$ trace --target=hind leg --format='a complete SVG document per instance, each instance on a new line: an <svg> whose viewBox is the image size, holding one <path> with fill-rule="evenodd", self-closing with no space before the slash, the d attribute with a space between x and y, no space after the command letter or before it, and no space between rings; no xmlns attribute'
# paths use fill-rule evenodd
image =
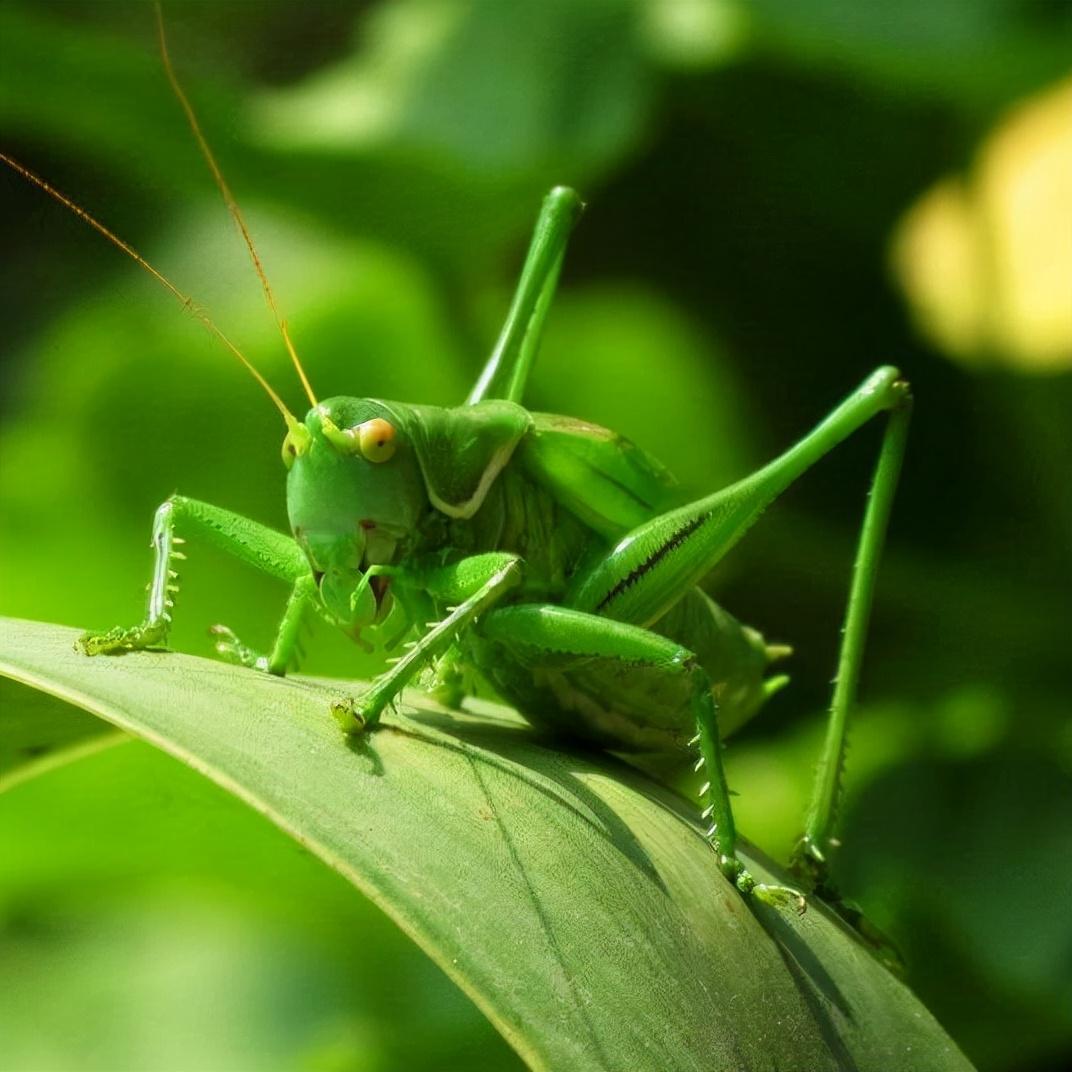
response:
<svg viewBox="0 0 1072 1072"><path fill-rule="evenodd" d="M629 532L607 554L576 575L566 599L566 605L611 619L653 627L680 603L733 546L766 507L799 476L872 418L884 413L887 419L881 449L863 522L846 617L836 685L825 742L803 835L794 856L794 871L810 888L823 888L840 791L849 714L855 699L880 552L905 448L911 401L908 386L895 368L878 369L807 436L762 469L724 490L653 518Z"/></svg>
<svg viewBox="0 0 1072 1072"><path fill-rule="evenodd" d="M872 480L856 553L825 740L818 765L804 831L794 853L792 864L794 876L812 888L827 892L828 855L836 842L833 836L842 789L849 717L857 693L878 567L906 445L910 410L906 404L892 415Z"/></svg>
<svg viewBox="0 0 1072 1072"><path fill-rule="evenodd" d="M764 510L808 469L874 417L886 413L900 427L910 399L908 386L895 368L883 367L873 373L821 423L783 454L753 474L714 494L652 518L628 533L604 556L574 577L565 604L604 617L646 626L654 623L698 584L743 536ZM887 427L886 438L896 438L893 422Z"/></svg>

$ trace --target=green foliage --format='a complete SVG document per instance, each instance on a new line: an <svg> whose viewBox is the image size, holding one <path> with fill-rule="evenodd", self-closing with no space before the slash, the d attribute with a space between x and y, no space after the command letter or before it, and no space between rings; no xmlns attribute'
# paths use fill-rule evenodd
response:
<svg viewBox="0 0 1072 1072"><path fill-rule="evenodd" d="M784 448L876 363L891 360L911 373L918 403L862 687L867 704L849 758L845 848L836 864L842 885L904 949L912 987L983 1070L1065 1068L1072 1037L1066 891L1072 854L1060 837L1072 757L1067 715L1072 472L1072 377L1037 379L956 368L915 334L884 268L893 225L924 188L969 161L985 131L1018 99L1068 68L1067 5L1009 0L899 4L589 0L535 5L513 24L499 3L165 4L175 61L252 226L317 388L450 404L464 397L503 313L521 242L544 189L573 181L588 199L533 381L533 406L608 422L705 491ZM466 1000L376 911L207 782L129 743L16 786L0 797L3 966L28 988L19 1007L4 977L0 1038L30 1037L43 1011L76 1027L51 1065L182 1067L182 1048L203 1037L206 1066L350 1068L517 1066ZM213 344L112 249L12 177L1 181L0 313L6 328L0 391L0 610L84 628L137 619L152 508L175 489L283 526L279 421ZM252 276L160 71L147 4L13 0L0 6L0 117L8 150L85 204L196 296L297 405L298 397ZM868 456L864 446L832 459L755 529L714 579L720 602L794 649L791 686L728 752L744 833L781 859L796 835L821 723ZM174 646L204 655L207 624L220 619L262 648L280 611L282 590L200 550L188 564ZM54 722L23 693L2 695L4 764L47 723L57 735L94 734L100 724L65 711ZM224 949L246 984L191 1005L219 959L191 978L166 969L186 944ZM310 638L309 672L354 677L377 668L342 637L322 628ZM376 123L325 137L329 107L371 103ZM259 1030L272 1037L272 1054L250 1048Z"/></svg>
<svg viewBox="0 0 1072 1072"><path fill-rule="evenodd" d="M416 1070L519 1069L522 1064L479 1011L378 908L232 795L146 744L110 730L121 745L28 780L0 797L0 912L5 920L0 971L0 1034L5 1064L11 1068L112 1070L120 1067L163 1070L207 1069ZM33 708L39 728L50 713L56 723L80 724L80 710L3 678L1 729L5 736L15 711ZM108 724L85 714L86 724L108 732ZM33 763L23 773L42 773Z"/></svg>
<svg viewBox="0 0 1072 1072"><path fill-rule="evenodd" d="M0 672L76 704L161 748L235 794L352 882L390 915L471 996L532 1068L743 1069L794 1067L914 1072L971 1068L933 1020L857 938L815 901L803 920L755 904L754 915L724 878L689 806L608 760L572 754L541 744L514 713L484 704L477 715L450 715L417 698L371 737L347 744L324 713L343 685L268 676L169 653L90 660L73 650L74 631L10 620L0 625ZM748 860L758 879L780 881L760 859ZM145 921L136 917L125 941L137 947Z"/></svg>

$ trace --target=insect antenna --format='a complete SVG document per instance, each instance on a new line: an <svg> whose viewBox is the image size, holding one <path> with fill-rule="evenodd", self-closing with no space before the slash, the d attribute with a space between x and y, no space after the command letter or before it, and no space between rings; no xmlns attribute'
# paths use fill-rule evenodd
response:
<svg viewBox="0 0 1072 1072"><path fill-rule="evenodd" d="M253 364L195 302L151 264L131 246L120 238L88 212L35 173L1 151L0 161L64 206L131 258L177 299L183 307L187 310L224 344L232 354L250 373L266 392L289 426L297 422L280 397Z"/></svg>
<svg viewBox="0 0 1072 1072"><path fill-rule="evenodd" d="M280 314L274 295L245 219L198 121L196 114L176 75L168 50L162 10L159 2L154 2L160 52L165 72L173 92L183 110L201 153L248 250L255 271L260 281L266 301L274 317L292 362L311 405L315 407L318 402L290 337L286 321Z"/></svg>

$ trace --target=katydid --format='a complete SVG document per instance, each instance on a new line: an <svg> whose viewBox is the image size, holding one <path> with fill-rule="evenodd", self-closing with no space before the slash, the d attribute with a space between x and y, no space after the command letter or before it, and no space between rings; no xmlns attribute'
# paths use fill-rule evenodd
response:
<svg viewBox="0 0 1072 1072"><path fill-rule="evenodd" d="M830 718L805 829L794 855L793 871L803 890L824 890L844 760L848 716L854 703L877 568L905 446L910 405L909 387L895 368L880 367L801 440L753 474L697 500L683 502L670 474L653 456L611 431L570 417L530 412L522 403L572 228L583 206L573 189L555 187L544 200L514 298L495 347L467 400L452 408L357 397L316 398L293 347L242 216L171 68L160 27L165 68L249 251L311 406L300 421L228 338L199 310L194 311L259 381L283 416L289 536L210 504L174 495L157 509L151 537L155 558L144 621L83 636L79 644L87 656L158 647L167 643L183 537L208 542L289 584L290 592L270 652L256 653L224 626L213 627L219 654L244 666L282 676L295 665L302 622L317 614L365 645L369 635L405 652L359 694L340 699L331 710L347 735L367 734L405 687L427 671L433 692L448 705L461 706L477 674L531 721L563 735L618 752L695 751L695 769L705 771L701 817L723 874L743 893L773 904L804 906L800 891L756 883L737 856L737 836L721 756L722 738L743 724L787 678L770 675L770 665L786 653L717 605L699 586L772 501L809 468L874 417L886 422L854 565ZM130 255L189 308L189 299L106 227L23 166L0 153L0 159L75 212Z"/></svg>

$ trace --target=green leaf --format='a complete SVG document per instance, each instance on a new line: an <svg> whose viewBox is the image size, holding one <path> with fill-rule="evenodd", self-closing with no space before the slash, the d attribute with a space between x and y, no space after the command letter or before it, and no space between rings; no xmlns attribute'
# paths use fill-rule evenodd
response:
<svg viewBox="0 0 1072 1072"><path fill-rule="evenodd" d="M469 1072L478 1053L481 1072L517 1072L522 1063L467 998L373 904L228 792L144 742L124 738L128 743L52 772L0 797L0 1034L5 1069L81 1072L210 1072ZM39 696L73 718L108 725L54 698L7 681L13 695Z"/></svg>
<svg viewBox="0 0 1072 1072"><path fill-rule="evenodd" d="M377 235L421 253L424 260L463 274L493 263L505 244L523 237L541 195L553 184L568 181L590 189L639 146L653 101L654 79L638 38L633 0L550 0L534 5L397 0L356 19L353 44L333 42L334 62L315 67L295 85L263 89L242 78L236 52L255 49L266 19L261 8L232 6L236 24L233 50L221 44L211 5L167 13L174 63L229 181L244 207L258 199L288 205L338 231ZM116 22L103 13L76 20L29 3L0 4L0 117L7 133L49 152L64 150L111 176L112 188L131 182L139 196L213 195L212 186L162 72L149 5ZM227 58L205 63L196 42Z"/></svg>
<svg viewBox="0 0 1072 1072"><path fill-rule="evenodd" d="M444 165L477 179L540 174L545 186L566 174L574 183L616 161L636 144L652 88L635 30L637 10L631 0L550 0L534 5L428 0L398 0L372 10L360 28L368 46L317 72L299 86L264 94L253 114L261 139L290 149L313 148L344 156L370 146L411 153L423 163Z"/></svg>
<svg viewBox="0 0 1072 1072"><path fill-rule="evenodd" d="M741 9L749 18L756 46L804 66L838 69L883 88L896 87L934 99L943 98L969 106L995 108L1067 72L1070 22L1067 5L1028 2L1024 0L980 0L971 4L956 0L909 0L895 5L860 4L845 0L815 0L805 6L789 0L762 0Z"/></svg>
<svg viewBox="0 0 1072 1072"><path fill-rule="evenodd" d="M532 1067L542 1069L873 1069L885 1072L971 1068L923 1007L814 899L802 920L744 901L723 879L687 805L608 757L576 754L548 746L509 711L478 702L475 714L450 715L415 695L368 740L347 744L327 715L328 700L357 685L292 678L283 681L201 659L163 652L87 660L73 649L72 629L0 619L0 672L80 706L156 745L227 788L289 833L375 901L463 988ZM768 865L748 854L757 876L776 879Z"/></svg>
<svg viewBox="0 0 1072 1072"><path fill-rule="evenodd" d="M0 739L0 793L36 775L129 739L125 734L116 732L97 720L43 692L30 692L9 679L0 677L0 711L4 712L0 725L3 729Z"/></svg>

